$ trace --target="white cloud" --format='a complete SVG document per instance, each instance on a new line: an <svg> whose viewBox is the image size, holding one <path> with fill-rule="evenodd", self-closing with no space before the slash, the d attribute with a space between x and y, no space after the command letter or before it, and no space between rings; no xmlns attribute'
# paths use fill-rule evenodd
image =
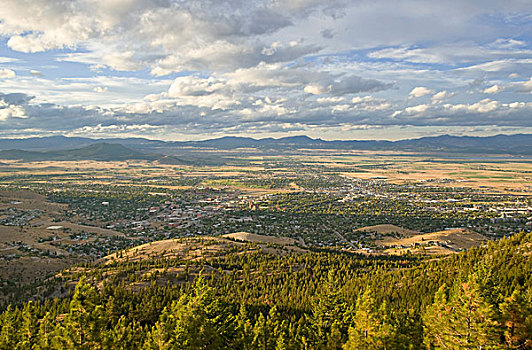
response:
<svg viewBox="0 0 532 350"><path fill-rule="evenodd" d="M446 100L454 96L456 94L454 93L443 90L434 94L431 98L432 101L436 103L436 102L440 102L444 100Z"/></svg>
<svg viewBox="0 0 532 350"><path fill-rule="evenodd" d="M430 105L424 104L414 106L405 108L405 113L410 114L417 114L422 113L428 110L429 106Z"/></svg>
<svg viewBox="0 0 532 350"><path fill-rule="evenodd" d="M530 125L529 94L532 90L530 38L522 34L529 29L530 7L520 0L472 2L453 0L439 2L399 1L391 9L389 1L313 0L228 0L2 0L0 4L0 35L11 49L23 52L51 51L39 57L50 61L41 63L28 54L19 60L0 57L11 68L0 75L10 75L11 69L29 73L0 80L0 99L7 99L0 128L15 130L38 129L109 133L150 132L168 127L188 133L288 132L295 130L356 129L358 125L373 127L416 125L503 125L520 127ZM66 61L87 64L94 75L88 78L63 78L72 74ZM480 100L483 92L492 94L492 99ZM17 118L23 109L27 119ZM139 71L125 74L114 71ZM147 72L157 77L145 78ZM160 78L169 73L172 78Z"/></svg>
<svg viewBox="0 0 532 350"><path fill-rule="evenodd" d="M484 99L476 103L470 104L457 104L453 105L449 104L444 105L444 109L445 108L450 111L457 112L461 111L468 112L485 113L492 112L496 110L500 107L500 103L497 101L489 99Z"/></svg>
<svg viewBox="0 0 532 350"><path fill-rule="evenodd" d="M500 49L510 49L524 47L527 45L525 41L513 39L514 38L500 38L495 41L489 45L489 46Z"/></svg>
<svg viewBox="0 0 532 350"><path fill-rule="evenodd" d="M23 107L19 105L15 105L9 104L3 100L0 100L0 121L7 121L11 118L26 118L25 111Z"/></svg>
<svg viewBox="0 0 532 350"><path fill-rule="evenodd" d="M45 76L44 75L43 73L37 70L30 70L30 74L34 76L41 77Z"/></svg>
<svg viewBox="0 0 532 350"><path fill-rule="evenodd" d="M320 95L328 93L330 91L329 87L325 87L317 84L309 84L304 87L304 92L315 95Z"/></svg>
<svg viewBox="0 0 532 350"><path fill-rule="evenodd" d="M517 88L517 92L532 93L532 77L527 81L521 82L516 84Z"/></svg>
<svg viewBox="0 0 532 350"><path fill-rule="evenodd" d="M434 92L434 91L425 87L416 87L412 89L409 94L409 98L417 98L431 94L435 93Z"/></svg>
<svg viewBox="0 0 532 350"><path fill-rule="evenodd" d="M343 97L321 97L316 99L317 102L323 104L331 104L343 102L345 101L345 98Z"/></svg>
<svg viewBox="0 0 532 350"><path fill-rule="evenodd" d="M0 79L6 79L13 78L17 75L16 74L13 70L4 68L0 68Z"/></svg>
<svg viewBox="0 0 532 350"><path fill-rule="evenodd" d="M368 96L360 97L356 96L350 101L353 103L354 107L360 110L371 111L375 112L378 111L384 111L389 109L392 107L391 103L384 99L376 98L372 96Z"/></svg>
<svg viewBox="0 0 532 350"><path fill-rule="evenodd" d="M19 60L12 58L8 57L4 57L0 56L0 63L11 63L16 62Z"/></svg>
<svg viewBox="0 0 532 350"><path fill-rule="evenodd" d="M117 70L137 70L149 66L154 74L162 75L187 69L199 69L251 67L263 62L287 62L319 50L320 46L304 44L297 39L271 41L266 37L313 15L335 17L344 5L341 0L324 3L320 1L310 0L284 1L251 1L244 4L240 1L212 1L200 2L192 0L181 1L133 0L116 1L100 0L91 1L75 0L67 2L56 0L5 0L0 3L0 34L8 38L7 45L13 50L24 52L38 52L56 49L83 47L85 51L64 55L63 59L98 65L102 64Z"/></svg>
<svg viewBox="0 0 532 350"><path fill-rule="evenodd" d="M489 73L490 74L506 73L511 74L517 74L516 71L524 71L528 72L532 67L532 59L506 59L500 60L492 60L456 69L456 71L461 72L468 72L472 74L482 73L483 74ZM532 56L532 51L528 54Z"/></svg>
<svg viewBox="0 0 532 350"><path fill-rule="evenodd" d="M93 88L93 91L99 93L103 93L108 91L108 89L109 88L105 87L98 86Z"/></svg>
<svg viewBox="0 0 532 350"><path fill-rule="evenodd" d="M503 86L496 84L493 85L483 90L483 93L488 94L496 94L501 92L504 91L505 88Z"/></svg>
<svg viewBox="0 0 532 350"><path fill-rule="evenodd" d="M176 78L170 87L168 92L171 97L194 96L198 96L209 95L225 88L228 85L222 80L220 80L213 77L206 78L202 78L193 75L189 76L180 77Z"/></svg>

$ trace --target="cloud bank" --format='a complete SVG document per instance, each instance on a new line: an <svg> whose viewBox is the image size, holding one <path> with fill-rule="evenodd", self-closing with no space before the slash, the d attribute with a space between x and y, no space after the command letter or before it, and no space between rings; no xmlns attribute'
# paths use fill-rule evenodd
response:
<svg viewBox="0 0 532 350"><path fill-rule="evenodd" d="M531 99L532 86L531 9L525 1L452 1L430 3L408 0L394 2L359 0L227 0L5 0L0 3L0 124L0 135L17 135L45 133L167 135L169 130L176 135L247 134L297 133L334 128L345 131L346 138L355 130L412 126L532 128Z"/></svg>

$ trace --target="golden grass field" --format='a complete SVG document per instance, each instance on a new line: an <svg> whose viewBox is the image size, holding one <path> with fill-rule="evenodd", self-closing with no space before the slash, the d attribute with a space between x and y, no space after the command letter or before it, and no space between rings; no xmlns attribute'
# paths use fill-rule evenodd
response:
<svg viewBox="0 0 532 350"><path fill-rule="evenodd" d="M203 236L156 241L144 244L125 250L113 253L101 259L101 263L108 264L115 262L136 261L155 259L172 259L176 258L193 261L203 259L209 259L219 255L232 248L241 248L246 247L245 253L250 253L259 250L267 251L274 254L285 254L289 252L302 252L307 251L296 246L296 240L285 237L266 236L244 232L239 232L216 237L208 236ZM250 246L247 244L254 243Z"/></svg>
<svg viewBox="0 0 532 350"><path fill-rule="evenodd" d="M227 187L222 185L216 185L216 178L232 176L253 177L266 177L263 172L267 169L277 175L295 176L299 163L310 169L314 166L319 166L322 172L328 169L335 173L355 178L368 179L379 177L393 183L424 182L434 182L439 186L480 188L487 192L526 194L532 192L532 163L531 159L514 157L491 159L457 159L398 154L391 152L387 152L316 150L307 150L305 155L267 156L251 156L241 159L246 164L215 166L167 165L155 162L141 161L102 162L98 161L77 161L23 162L11 160L0 160L0 176L6 176L15 173L19 175L62 175L66 181L69 173L77 173L71 179L72 183L83 183L89 176L96 183L131 184L127 179L121 179L117 176L143 178L160 176L190 178L207 176L211 178L208 183L210 187ZM270 189L247 188L242 184L239 189L253 192L272 193ZM189 187L156 185L163 188L187 188ZM286 191L297 190L297 187L286 187ZM275 163L273 167L267 165Z"/></svg>
<svg viewBox="0 0 532 350"><path fill-rule="evenodd" d="M411 236L420 234L420 232L406 229L394 225L388 224L382 224L376 225L363 227L354 231L357 232L373 232L381 234L385 234L396 233L406 236Z"/></svg>
<svg viewBox="0 0 532 350"><path fill-rule="evenodd" d="M454 229L397 238L393 237L386 237L376 242L379 245L390 248L384 251L388 254L401 254L407 251L414 253L423 253L431 255L436 254L450 254L482 245L487 243L488 239L484 236L478 233L462 228ZM411 248L414 244L423 245L429 242L444 244L448 247L434 245L422 248ZM403 246L409 248L392 248L394 246Z"/></svg>
<svg viewBox="0 0 532 350"><path fill-rule="evenodd" d="M67 208L64 204L50 203L45 197L30 191L10 191L0 190L0 209L15 208L22 210L33 210L37 209L42 212L41 216L33 219L25 226L12 226L0 225L0 257L5 258L0 261L0 279L13 279L23 282L30 282L36 278L43 277L48 274L65 268L75 263L81 262L80 258L66 251L63 247L53 245L59 243L66 246L77 243L93 241L96 237L117 236L124 236L122 233L93 226L81 225L71 221L65 221L61 214ZM25 252L21 251L19 242L29 247L56 254L62 258L51 258L43 256L28 256ZM75 240L70 239L71 234L83 234L89 236L85 239ZM38 242L41 238L55 237L54 241ZM51 230L46 228L52 226L63 226L63 229ZM1 220L8 215L0 215ZM12 205L12 200L19 203Z"/></svg>

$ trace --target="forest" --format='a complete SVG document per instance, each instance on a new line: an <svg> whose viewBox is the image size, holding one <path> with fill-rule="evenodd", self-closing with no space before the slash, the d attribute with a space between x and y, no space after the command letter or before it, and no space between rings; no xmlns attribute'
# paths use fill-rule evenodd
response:
<svg viewBox="0 0 532 350"><path fill-rule="evenodd" d="M68 278L78 283L66 298L39 298L23 304L6 305L0 316L0 349L528 349L532 348L532 234L524 232L457 254L431 259L408 255L394 257L368 256L332 250L315 249L301 254L273 254L263 251L244 254L229 252L213 259L187 262L179 283L160 283L161 277L173 266L183 266L181 259L123 261L105 265L89 264ZM144 281L141 288L131 288L131 278ZM154 272L141 278L135 272L147 269Z"/></svg>

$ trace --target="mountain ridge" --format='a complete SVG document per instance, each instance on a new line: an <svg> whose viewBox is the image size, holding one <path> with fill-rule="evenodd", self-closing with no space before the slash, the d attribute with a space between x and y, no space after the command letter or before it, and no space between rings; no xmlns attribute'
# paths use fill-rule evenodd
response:
<svg viewBox="0 0 532 350"><path fill-rule="evenodd" d="M32 151L15 149L3 150L0 151L0 159L10 159L14 160L19 159L23 161L67 161L84 160L107 161L118 161L135 159L152 161L159 160L163 160L167 162L171 161L179 164L179 159L157 154L149 154L130 149L120 144L102 142L89 145L84 147L64 150L46 151Z"/></svg>
<svg viewBox="0 0 532 350"><path fill-rule="evenodd" d="M393 141L383 140L325 140L304 135L276 138L265 138L257 139L249 137L227 136L211 139L196 141L171 141L153 140L142 138L121 138L99 139L76 137L54 136L23 139L0 139L0 150L47 151L59 151L90 146L98 143L119 144L139 152L150 153L159 150L172 150L189 148L231 150L242 148L250 148L278 150L286 150L302 148L313 148L382 151L394 151L436 153L498 154L525 155L532 155L532 134L521 134L505 135L501 134L492 136L460 136L442 135Z"/></svg>

